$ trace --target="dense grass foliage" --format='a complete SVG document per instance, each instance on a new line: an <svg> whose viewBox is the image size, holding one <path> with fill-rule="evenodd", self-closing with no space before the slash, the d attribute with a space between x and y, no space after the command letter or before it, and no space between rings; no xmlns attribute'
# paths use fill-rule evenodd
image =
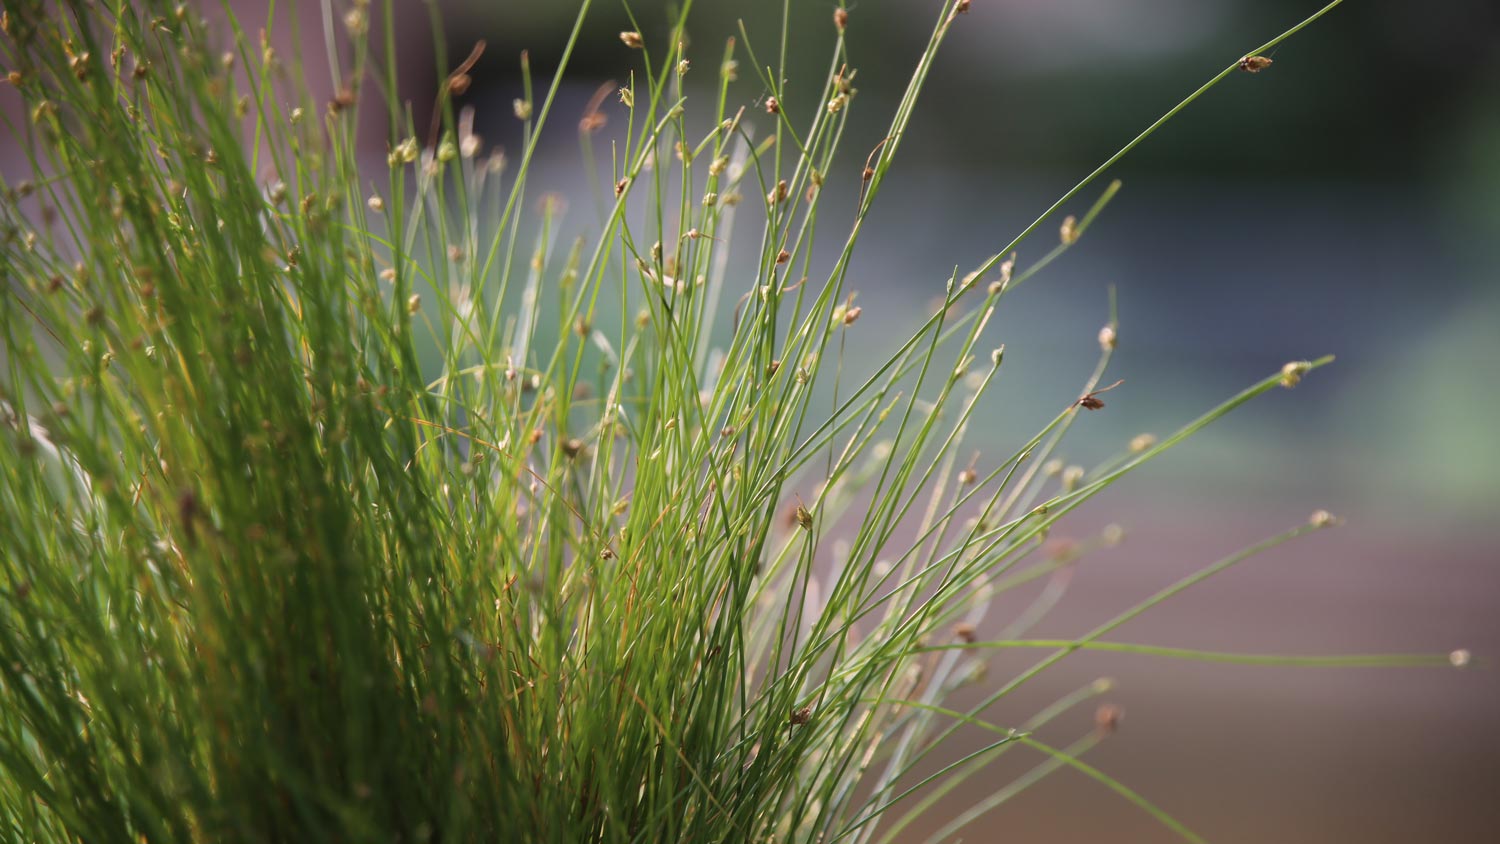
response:
<svg viewBox="0 0 1500 844"><path fill-rule="evenodd" d="M1042 554L1049 528L1092 496L1243 402L1298 380L1325 361L1293 362L1159 441L1140 437L1104 466L1058 470L1051 459L1075 419L1101 407L1117 327L1102 331L1100 364L1051 423L1007 454L970 463L964 433L1004 362L982 333L1004 296L1082 237L1119 185L1108 186L1026 264L1012 253L1105 170L1103 166L985 264L947 279L942 304L876 362L846 362L842 344L861 316L846 275L866 215L882 188L934 57L969 3L947 0L881 145L845 154L839 140L857 98L844 40L852 14L834 15L828 78L811 102L784 91L745 33L719 54L681 52L681 19L662 43L623 33L641 59L635 79L617 93L629 120L613 145L596 225L571 241L557 202L527 195L528 170L540 143L572 143L568 129L542 135L559 82L515 102L526 142L509 157L485 149L464 109L468 63L448 65L430 118L398 102L391 14L357 0L328 14L334 99L314 100L301 61L255 38L264 22L205 22L191 3L7 2L2 54L26 111L9 127L34 173L5 184L0 402L0 838L19 841L887 841L1001 752L1034 753L1041 767L967 812L945 812L951 832L1059 766L1078 769L1196 836L1078 757L1114 723L1062 750L1040 741L1037 729L1107 689L1091 684L1017 725L985 721L988 707L1068 654L1093 647L1216 660L1238 656L1106 644L1101 638L1142 610L1258 551L1335 521L1328 514L1213 565L1073 641L1026 641L1024 616L1004 641L975 641L992 597L1046 578L1113 535ZM996 648L1044 648L1044 659L963 712L944 704ZM931 777L913 773L961 725L986 730L989 743ZM361 111L386 115L385 167L356 159ZM686 74L717 80L718 101L689 119L681 90ZM858 204L851 229L818 231L825 194ZM857 182L824 180L844 154L867 163ZM842 243L831 262L813 260L814 234ZM1426 664L1447 659L1376 657L1365 662ZM1238 58L1185 104L1243 65Z"/></svg>

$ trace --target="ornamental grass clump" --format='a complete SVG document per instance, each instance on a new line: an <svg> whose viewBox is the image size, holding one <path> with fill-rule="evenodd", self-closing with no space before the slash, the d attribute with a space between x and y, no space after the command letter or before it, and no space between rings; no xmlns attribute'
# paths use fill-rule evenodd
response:
<svg viewBox="0 0 1500 844"><path fill-rule="evenodd" d="M998 456L964 446L977 406L1003 371L1004 350L984 330L1004 298L1083 237L1120 185L1072 208L1107 167L1198 96L1306 24L1244 55L1124 148L982 265L933 282L941 303L873 362L845 359L845 336L863 328L847 268L942 41L962 28L968 0L946 1L882 141L852 154L840 149L850 111L861 107L847 43L858 15L838 9L824 85L787 90L744 32L720 53L687 52L681 16L659 41L648 27L619 35L638 61L630 83L595 96L578 127L586 140L619 119L596 223L569 227L561 198L532 196L527 182L540 148L571 138L551 128L563 68L539 91L523 57L522 144L508 154L484 145L465 100L484 45L439 78L429 114L399 101L392 3L324 3L332 96L314 98L302 62L230 15L211 26L191 4L15 1L0 20L8 82L26 106L7 122L32 172L4 183L0 406L0 838L30 841L890 841L1000 753L1031 753L1040 765L975 806L944 810L941 839L1057 768L1073 767L1137 803L1191 841L1194 833L1078 757L1121 725L1119 708L1099 708L1092 731L1066 748L1040 738L1046 723L1108 691L1093 682L1018 723L994 721L993 704L1071 653L1088 648L1229 661L1262 659L1103 641L1138 613L1245 558L1337 521L1326 514L1209 566L1072 641L1025 640L1026 627L1057 598L1050 588L995 641L980 637L994 597L1052 576L1120 532L1043 551L1049 529L1093 496L1246 401L1302 380L1329 358L1292 362L1161 439L1121 431L1119 457L1095 468L1054 466L1064 434L1110 399L1103 375L1121 336L1113 318L1099 334L1100 362L1042 430ZM1039 648L1046 656L1019 676L985 679L984 654L999 648ZM963 725L989 740L934 775L914 773ZM369 109L384 114L383 161L357 155ZM1304 659L1313 664L1447 664L1447 656ZM683 84L706 76L718 95L690 113ZM817 226L830 201L858 209L849 227ZM965 684L988 691L979 704L957 711L947 698ZM1073 208L1050 247L1031 237ZM829 175L846 155L863 169L837 181ZM815 259L815 233L841 246ZM730 261L730 239L760 238ZM581 13L561 63L580 41Z"/></svg>

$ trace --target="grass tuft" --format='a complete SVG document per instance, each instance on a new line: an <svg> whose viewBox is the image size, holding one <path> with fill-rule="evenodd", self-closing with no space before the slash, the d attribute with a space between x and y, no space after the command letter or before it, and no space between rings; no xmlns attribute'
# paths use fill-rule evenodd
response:
<svg viewBox="0 0 1500 844"><path fill-rule="evenodd" d="M847 270L942 42L966 21L967 0L943 2L905 92L856 179L833 180L850 112L861 108L846 42L857 14L836 10L822 87L782 88L786 31L770 64L743 29L718 58L685 54L684 11L661 42L640 24L618 36L639 64L626 86L598 91L578 127L590 174L609 99L629 116L612 139L589 233L575 236L559 197L535 196L528 179L550 128L568 57L581 46L582 11L551 82L536 88L524 55L518 155L486 150L463 98L485 45L441 72L430 116L398 100L392 1L325 4L332 98L314 99L300 54L284 55L232 16L211 27L190 4L14 1L0 20L7 78L26 105L7 125L32 172L2 187L0 434L0 838L33 841L889 841L1000 754L1023 747L1039 766L948 821L932 841L954 833L1054 770L1071 767L1133 801L1189 841L1201 840L1163 811L1077 757L1115 729L1119 710L1100 709L1097 729L1060 749L1035 737L1047 723L1109 691L1103 680L1069 694L1013 729L985 720L991 705L1079 649L1234 663L1333 666L1468 664L1470 655L1313 657L1224 654L1104 641L1120 624L1248 557L1337 522L1328 514L1214 563L1074 640L1027 640L1025 630L1061 596L1057 575L1119 531L1061 549L1045 544L1050 528L1089 499L1245 402L1301 381L1330 358L1292 362L1163 438L1138 437L1095 469L1053 463L1079 413L1104 409L1118 328L1112 318L1076 400L998 461L964 446L970 422L1004 366L983 332L1002 299L1077 244L1120 187L1112 182L1028 262L1019 251L1120 158L1231 73L1268 67L1259 56L1337 4L1245 54L1132 140L981 266L949 275L937 308L873 362L845 356L847 333L864 329ZM965 712L945 705L953 691L981 683L986 652L1025 648L1052 652ZM1049 585L996 641L977 635L995 597L1042 579ZM916 774L933 750L966 724L994 738L933 775ZM852 223L813 257L826 196L857 207ZM383 161L360 160L362 113L384 113ZM710 76L709 113L688 112L683 80ZM750 112L737 105L749 85L764 96Z"/></svg>

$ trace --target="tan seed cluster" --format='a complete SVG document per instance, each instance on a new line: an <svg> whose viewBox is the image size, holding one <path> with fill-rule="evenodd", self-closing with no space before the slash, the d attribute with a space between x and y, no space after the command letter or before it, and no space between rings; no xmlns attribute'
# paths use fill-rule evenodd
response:
<svg viewBox="0 0 1500 844"><path fill-rule="evenodd" d="M1302 378L1311 368L1310 362L1304 361L1294 361L1283 365L1280 382L1283 387L1289 389L1293 388L1299 384Z"/></svg>

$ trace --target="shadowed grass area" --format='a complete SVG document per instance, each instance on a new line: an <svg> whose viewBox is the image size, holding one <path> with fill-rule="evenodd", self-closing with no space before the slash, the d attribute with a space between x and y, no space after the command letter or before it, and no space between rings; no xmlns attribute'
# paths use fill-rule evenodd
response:
<svg viewBox="0 0 1500 844"><path fill-rule="evenodd" d="M1052 524L1231 409L1329 362L1294 361L1158 442L1139 439L1098 469L1053 471L1049 460L1078 416L1104 407L1117 326L1100 332L1101 359L1073 403L1008 457L962 464L964 435L1004 359L982 334L1005 294L1076 243L1119 187L1110 184L1036 261L1018 265L1012 252L1133 147L1227 75L1250 67L1239 58L1120 151L981 267L948 276L942 304L878 361L845 360L843 339L860 318L846 274L865 218L890 170L931 63L968 2L944 3L881 145L842 153L844 120L860 104L847 63L844 10L833 17L828 77L811 100L787 92L743 31L715 66L685 56L682 17L662 44L623 32L642 62L619 96L630 117L613 146L597 231L568 242L559 201L528 196L528 174L563 73L514 104L525 133L519 156L486 153L458 99L483 46L441 80L431 120L397 101L391 4L327 7L335 98L314 102L301 61L249 36L261 23L209 28L189 6L21 1L4 13L4 59L27 110L9 127L35 172L5 187L0 474L0 819L8 839L47 841L884 841L997 754L1020 745L1043 765L954 820L953 831L1058 766L1083 770L1197 841L1171 817L1077 758L1099 735L1058 750L1031 736L1055 716L1108 690L1093 683L1013 729L983 720L988 706L1070 653L1088 648L1207 660L1322 665L1447 665L1448 657L1259 658L1097 641L1143 610L1253 554L1336 521L1327 515L1210 566L1075 641L1024 641L1024 622L1001 641L974 640L993 597L1050 575L1114 534L1058 554L1040 552ZM966 713L942 707L949 692L973 682L985 648L1051 648L1055 652ZM964 723L998 731L994 743L920 782L913 768ZM859 209L832 262L812 258L824 193ZM373 173L356 156L360 110L387 113L386 171ZM718 80L712 113L688 120L682 85L689 73ZM865 158L858 184L824 182L836 158ZM760 246L730 263L729 240L749 230ZM754 115L730 103L767 93Z"/></svg>

